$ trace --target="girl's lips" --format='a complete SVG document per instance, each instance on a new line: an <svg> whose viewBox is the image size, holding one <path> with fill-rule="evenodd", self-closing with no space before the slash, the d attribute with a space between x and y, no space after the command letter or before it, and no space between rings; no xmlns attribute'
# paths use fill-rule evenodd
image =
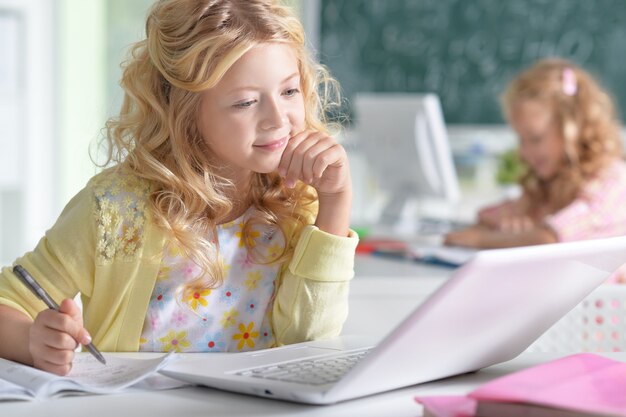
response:
<svg viewBox="0 0 626 417"><path fill-rule="evenodd" d="M278 140L274 141L261 145L253 145L256 147L265 150L272 151L276 150L281 149L285 146L289 138L285 137Z"/></svg>

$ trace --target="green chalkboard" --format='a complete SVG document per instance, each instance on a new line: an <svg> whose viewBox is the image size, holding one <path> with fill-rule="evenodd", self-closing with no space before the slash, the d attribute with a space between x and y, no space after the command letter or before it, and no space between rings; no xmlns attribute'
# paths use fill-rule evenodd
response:
<svg viewBox="0 0 626 417"><path fill-rule="evenodd" d="M435 92L440 95L447 123L503 123L497 99L510 79L521 70L540 58L548 56L560 56L578 63L595 75L616 99L624 121L626 106L626 0L321 0L319 58L340 81L348 104L355 92Z"/></svg>

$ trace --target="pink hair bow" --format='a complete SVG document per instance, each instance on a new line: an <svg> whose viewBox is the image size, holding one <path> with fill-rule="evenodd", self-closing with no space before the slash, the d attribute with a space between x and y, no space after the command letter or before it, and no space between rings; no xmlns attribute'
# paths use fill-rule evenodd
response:
<svg viewBox="0 0 626 417"><path fill-rule="evenodd" d="M569 96L574 96L577 92L577 81L576 76L572 68L567 67L563 69L562 78L562 87L563 93Z"/></svg>

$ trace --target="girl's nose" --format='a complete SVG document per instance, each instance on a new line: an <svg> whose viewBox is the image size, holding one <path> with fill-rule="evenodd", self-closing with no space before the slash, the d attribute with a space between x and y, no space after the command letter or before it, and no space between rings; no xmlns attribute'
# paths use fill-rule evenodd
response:
<svg viewBox="0 0 626 417"><path fill-rule="evenodd" d="M266 130L282 128L286 124L287 119L284 110L276 100L270 99L266 101L266 105L264 106L263 117L261 124L261 128Z"/></svg>

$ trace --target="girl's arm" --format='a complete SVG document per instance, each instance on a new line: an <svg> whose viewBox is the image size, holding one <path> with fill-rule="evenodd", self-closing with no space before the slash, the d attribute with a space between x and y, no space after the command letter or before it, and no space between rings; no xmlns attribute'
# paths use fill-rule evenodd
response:
<svg viewBox="0 0 626 417"><path fill-rule="evenodd" d="M536 226L532 228L516 232L496 229L478 225L459 231L450 233L446 236L444 241L446 245L461 246L482 249L487 249L511 247L553 243L558 241L556 233L546 226Z"/></svg>
<svg viewBox="0 0 626 417"><path fill-rule="evenodd" d="M90 189L81 192L69 202L54 225L40 241L34 250L17 259L16 263L25 267L60 306L62 312L57 312L46 307L15 275L10 267L3 268L0 272L0 357L17 361L34 366L40 369L62 375L69 372L77 341L86 342L89 336L83 325L82 314L72 299L81 290L90 290L88 277L81 284L70 277L77 276L94 276L89 266L94 264L93 259L89 254L94 252L93 248L96 240L92 236L93 212L93 194Z"/></svg>
<svg viewBox="0 0 626 417"><path fill-rule="evenodd" d="M272 323L277 345L281 345L338 336L348 315L349 280L354 276L354 255L358 239L355 234L348 237L342 237L321 231L312 224L304 228L295 248L293 258L284 266L281 274L277 281L277 291L273 306Z"/></svg>
<svg viewBox="0 0 626 417"><path fill-rule="evenodd" d="M521 199L505 201L495 205L489 206L482 209L478 212L478 224L494 228L501 228L501 224L512 217L522 216L526 210L526 202L523 196Z"/></svg>
<svg viewBox="0 0 626 417"><path fill-rule="evenodd" d="M350 232L349 228L352 194L349 166L345 150L331 137L321 132L304 131L291 138L283 154L278 170L288 187L293 187L298 179L316 188L319 206L315 224L304 227L296 246L292 259L284 268L277 282L277 291L273 306L272 323L277 344L280 345L336 336L340 333L348 313L348 298L349 282L354 274L354 256L358 238Z"/></svg>
<svg viewBox="0 0 626 417"><path fill-rule="evenodd" d="M10 360L32 365L33 361L28 349L29 337L29 333L33 322L31 318L25 314L17 310L5 305L0 305L0 340L3 340L0 344L0 357Z"/></svg>
<svg viewBox="0 0 626 417"><path fill-rule="evenodd" d="M315 225L321 230L339 236L348 236L352 197L351 192L344 192L346 193L332 195L318 194L319 198L319 209Z"/></svg>

